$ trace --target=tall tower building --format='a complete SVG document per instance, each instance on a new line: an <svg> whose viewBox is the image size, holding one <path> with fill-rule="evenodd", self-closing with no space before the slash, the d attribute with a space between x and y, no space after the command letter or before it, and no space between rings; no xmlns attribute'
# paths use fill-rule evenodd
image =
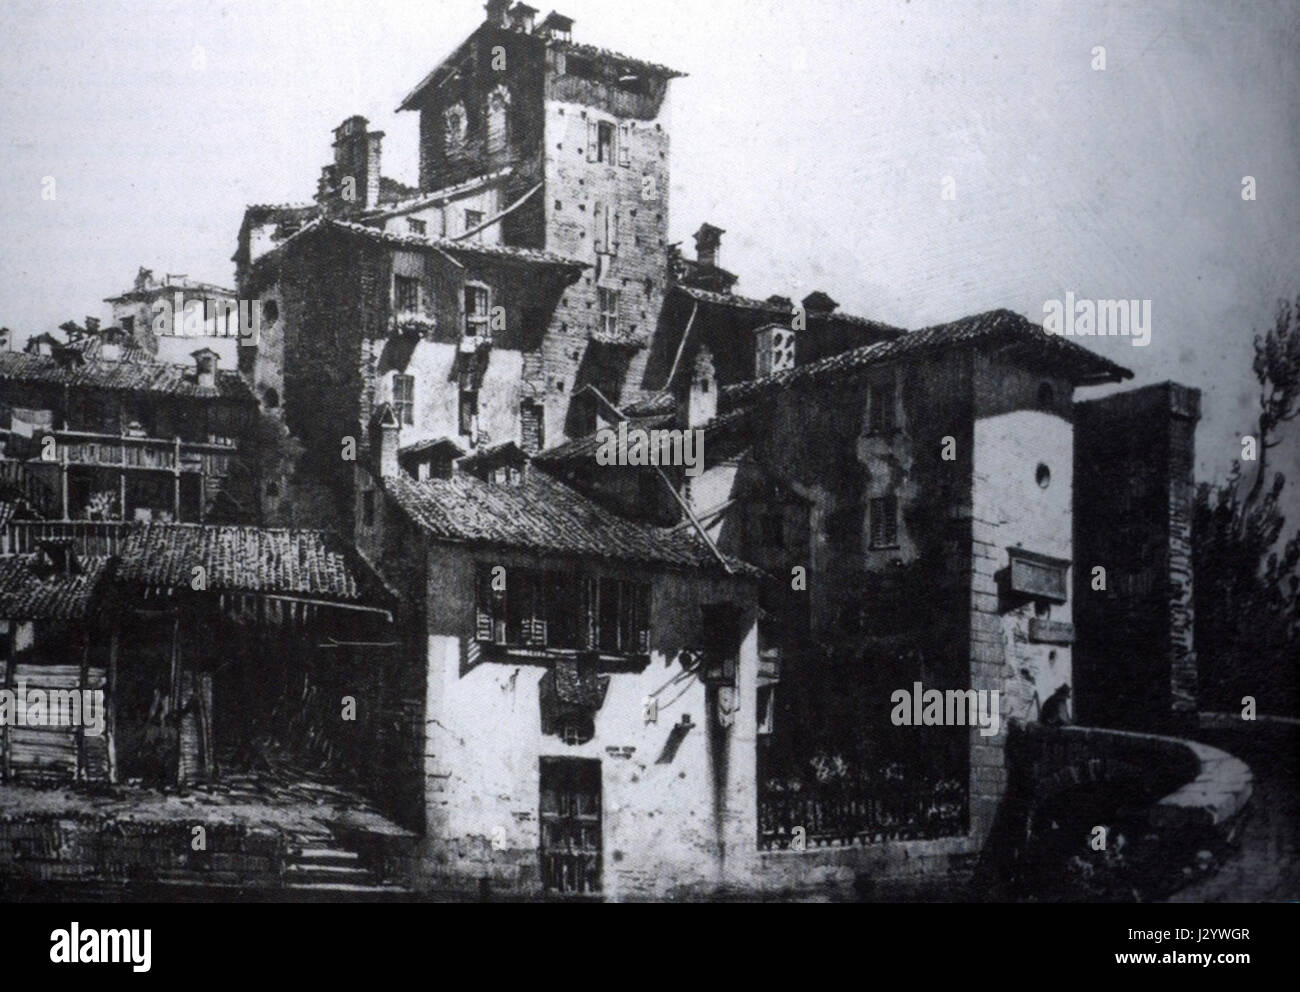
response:
<svg viewBox="0 0 1300 992"><path fill-rule="evenodd" d="M669 167L668 83L681 74L662 66L572 41L573 20L553 12L539 22L534 7L489 0L485 22L405 98L399 108L420 113L420 193L444 205L433 234L543 250L588 263L590 268L566 293L549 320L539 359L545 394L546 436L555 440L574 431L569 397L586 385L596 386L614 402L635 398L650 338L661 310L666 283Z"/></svg>

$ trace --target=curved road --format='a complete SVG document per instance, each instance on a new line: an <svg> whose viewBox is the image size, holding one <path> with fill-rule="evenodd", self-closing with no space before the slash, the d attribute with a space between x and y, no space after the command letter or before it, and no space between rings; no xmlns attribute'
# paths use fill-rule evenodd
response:
<svg viewBox="0 0 1300 992"><path fill-rule="evenodd" d="M1198 736L1208 744L1221 748L1247 762L1254 774L1254 790L1237 851L1230 855L1217 873L1175 893L1168 902L1300 902L1300 761L1296 760L1300 745L1300 731L1295 727L1260 724L1227 731L1206 731Z"/></svg>

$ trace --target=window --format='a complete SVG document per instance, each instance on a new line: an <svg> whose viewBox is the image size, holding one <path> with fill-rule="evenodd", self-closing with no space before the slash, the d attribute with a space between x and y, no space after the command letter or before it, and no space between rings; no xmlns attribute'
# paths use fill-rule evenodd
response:
<svg viewBox="0 0 1300 992"><path fill-rule="evenodd" d="M1035 478L1038 486L1042 489L1046 489L1050 486L1051 480L1051 473L1049 467L1042 462L1037 465Z"/></svg>
<svg viewBox="0 0 1300 992"><path fill-rule="evenodd" d="M893 432L896 428L896 397L893 383L884 383L871 386L869 393L869 433L880 434Z"/></svg>
<svg viewBox="0 0 1300 992"><path fill-rule="evenodd" d="M897 498L893 495L871 499L869 504L870 524L870 542L872 548L890 548L898 546Z"/></svg>
<svg viewBox="0 0 1300 992"><path fill-rule="evenodd" d="M414 425L414 377L409 375L395 374L393 378L392 395L392 403L395 414L401 424Z"/></svg>
<svg viewBox="0 0 1300 992"><path fill-rule="evenodd" d="M598 649L606 654L641 655L649 653L650 585L613 578L597 578L576 573L509 568L493 582L494 566L485 564L479 567L478 576L475 640L504 646L580 650Z"/></svg>
<svg viewBox="0 0 1300 992"><path fill-rule="evenodd" d="M407 222L410 233L415 235L422 236L427 235L427 225L426 221L408 217Z"/></svg>
<svg viewBox="0 0 1300 992"><path fill-rule="evenodd" d="M262 308L261 312L262 316L268 324L274 324L278 319L278 303L273 299L267 299L261 303Z"/></svg>
<svg viewBox="0 0 1300 992"><path fill-rule="evenodd" d="M373 527L375 514L375 499L373 490L367 490L362 493L362 512L363 522L366 527Z"/></svg>
<svg viewBox="0 0 1300 992"><path fill-rule="evenodd" d="M396 308L399 313L418 313L420 308L420 284L417 278L395 275L394 280L394 295Z"/></svg>
<svg viewBox="0 0 1300 992"><path fill-rule="evenodd" d="M530 454L540 451L544 448L544 421L542 405L530 400L525 400L521 405L520 415L521 423L521 439L523 449Z"/></svg>
<svg viewBox="0 0 1300 992"><path fill-rule="evenodd" d="M615 129L613 124L608 122L599 122L597 126L597 162L613 164L614 158Z"/></svg>
<svg viewBox="0 0 1300 992"><path fill-rule="evenodd" d="M459 431L461 435L474 436L478 411L477 392L469 389L461 389L459 397Z"/></svg>
<svg viewBox="0 0 1300 992"><path fill-rule="evenodd" d="M631 143L630 138L632 125L629 123L622 123L619 128L618 149L618 161L620 166L625 167L630 166L630 155Z"/></svg>
<svg viewBox="0 0 1300 992"><path fill-rule="evenodd" d="M449 149L457 147L464 143L466 135L466 119L465 110L462 104L458 103L444 111L444 136L445 144Z"/></svg>
<svg viewBox="0 0 1300 992"><path fill-rule="evenodd" d="M604 202L597 201L593 208L594 236L594 250L599 253L617 254L619 241L618 214L616 208Z"/></svg>
<svg viewBox="0 0 1300 992"><path fill-rule="evenodd" d="M472 231L484 222L484 218L483 211L466 209L464 213L465 233Z"/></svg>
<svg viewBox="0 0 1300 992"><path fill-rule="evenodd" d="M121 325L124 331L129 335L133 334L135 317L133 316L125 316L121 318Z"/></svg>
<svg viewBox="0 0 1300 992"><path fill-rule="evenodd" d="M487 98L487 145L489 153L500 153L508 147L510 135L508 109L510 102L510 92L505 86L498 86Z"/></svg>
<svg viewBox="0 0 1300 992"><path fill-rule="evenodd" d="M617 336L619 332L619 313L620 291L612 289L598 288L601 330L607 336Z"/></svg>
<svg viewBox="0 0 1300 992"><path fill-rule="evenodd" d="M490 327L489 288L483 285L470 283L465 285L465 333L467 337L476 337L486 339L490 336Z"/></svg>

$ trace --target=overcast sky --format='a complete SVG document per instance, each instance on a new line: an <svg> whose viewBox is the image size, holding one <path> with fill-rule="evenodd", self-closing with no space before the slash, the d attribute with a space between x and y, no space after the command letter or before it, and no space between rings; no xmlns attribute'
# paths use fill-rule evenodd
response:
<svg viewBox="0 0 1300 992"><path fill-rule="evenodd" d="M1224 474L1256 412L1250 336L1271 324L1277 298L1300 291L1300 5L1293 2L1021 2L681 0L565 0L559 11L575 18L574 38L673 66L690 75L672 84L671 237L686 241L703 219L725 228L721 261L742 277L736 291L759 296L826 290L848 310L913 329L1000 306L1042 321L1044 301L1065 297L1150 299L1153 341L1139 349L1123 338L1094 339L1089 345L1136 371L1138 385L1173 378L1204 390L1198 477ZM483 19L477 0L264 0L226 3L147 0L5 1L0 8L0 114L7 166L0 177L0 321L26 335L87 314L107 316L102 298L128 287L138 265L226 284L244 204L309 200L330 153L331 129L355 112L385 131L384 174L417 182L417 115L393 113L402 96ZM1282 460L1300 491L1300 445L1294 434ZM1258 200L1242 201L1242 177L1255 177ZM56 200L41 199L46 176L55 179ZM1093 70L1095 46L1105 47L1106 69ZM944 178L952 178L957 198L942 199Z"/></svg>

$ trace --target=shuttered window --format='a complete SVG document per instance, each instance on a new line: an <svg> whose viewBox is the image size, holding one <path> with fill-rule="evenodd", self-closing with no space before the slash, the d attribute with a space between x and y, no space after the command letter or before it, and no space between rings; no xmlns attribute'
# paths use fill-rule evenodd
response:
<svg viewBox="0 0 1300 992"><path fill-rule="evenodd" d="M896 547L898 543L898 526L897 517L898 513L897 498L891 495L872 499L869 505L871 547L876 548L889 548Z"/></svg>
<svg viewBox="0 0 1300 992"><path fill-rule="evenodd" d="M513 647L591 650L623 655L650 653L650 585L643 583L571 573L514 568L498 573L494 589L493 570L499 566L481 565L477 573L475 640L481 642Z"/></svg>

